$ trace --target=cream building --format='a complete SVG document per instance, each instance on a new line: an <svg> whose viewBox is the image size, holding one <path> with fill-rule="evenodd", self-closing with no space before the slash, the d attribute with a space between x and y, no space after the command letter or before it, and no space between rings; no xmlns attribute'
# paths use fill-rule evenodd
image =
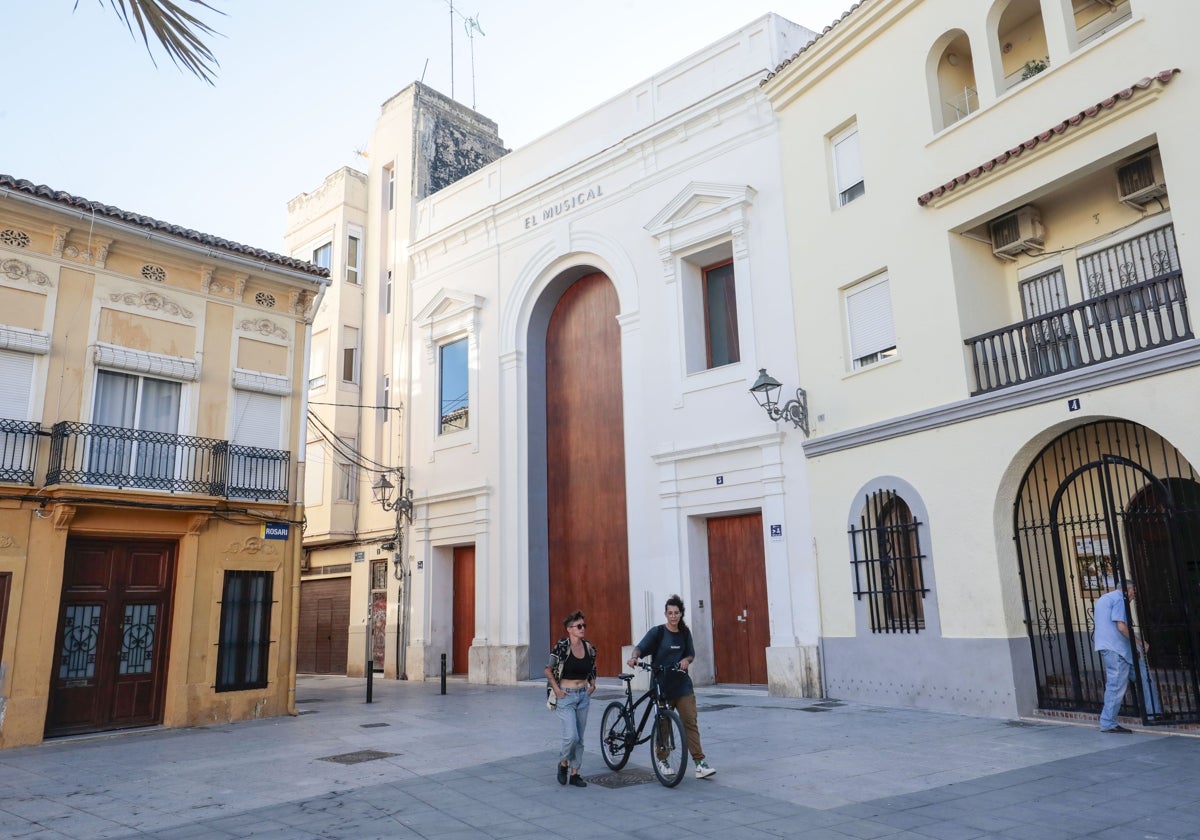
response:
<svg viewBox="0 0 1200 840"><path fill-rule="evenodd" d="M156 725L184 726L294 712L294 647L302 507L299 496L308 316L328 277L327 270L0 174L0 466L0 748L34 744L47 737Z"/></svg>
<svg viewBox="0 0 1200 840"><path fill-rule="evenodd" d="M1200 351L1188 305L1198 288L1187 267L1200 217L1190 151L1200 126L1200 101L1188 68L1198 10L1180 0L867 0L773 73L762 87L780 119L799 379L771 371L782 382L807 388L814 430L804 449L818 570L824 689L831 697L1010 717L1028 712L1095 713L1103 695L1103 669L1091 648L1091 602L1125 576L1139 584L1134 624L1150 643L1145 686L1129 693L1123 713L1150 723L1187 723L1200 719L1200 514L1198 403Z"/></svg>
<svg viewBox="0 0 1200 840"><path fill-rule="evenodd" d="M362 430L355 446L370 470L403 466L415 494L413 519L396 566L406 585L388 579L383 671L419 678L436 675L442 663L477 682L507 683L540 674L563 615L583 608L606 675L620 671L621 651L660 619L667 595L681 593L701 652L695 671L704 682L768 683L776 694L820 695L819 627L802 437L768 425L746 391L767 362L778 375L797 380L777 121L759 84L766 73L816 34L769 14L508 155L483 142L495 128L476 114L470 142L455 148L478 152L437 191L410 187L442 172L419 141L420 108L407 101L387 102L368 151L369 173L341 172L290 206L289 251L306 259L322 227L341 241L345 224L366 230L362 347L380 365L361 387L330 402L398 406L402 424L348 419L344 434ZM354 530L336 535L332 511L328 534L347 541L338 557L318 549L320 526L308 532L312 573L328 562L351 580L351 633L365 624L370 559L386 560L395 530L385 514L363 502ZM342 295L342 312L330 311L328 324L353 325L358 297ZM427 90L416 85L400 95L420 103ZM379 478L360 476L358 498ZM380 209L395 194L398 212Z"/></svg>

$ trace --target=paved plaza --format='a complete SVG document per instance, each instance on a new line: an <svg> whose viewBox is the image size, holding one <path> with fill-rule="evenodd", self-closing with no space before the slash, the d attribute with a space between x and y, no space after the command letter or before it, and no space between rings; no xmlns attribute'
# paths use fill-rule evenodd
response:
<svg viewBox="0 0 1200 840"><path fill-rule="evenodd" d="M541 685L478 686L451 679L443 696L438 683L374 681L374 703L366 705L363 679L301 677L298 689L299 716L177 730L162 729L59 741L0 753L0 838L59 840L63 838L392 838L572 840L726 838L965 840L972 838L1200 838L1200 740L1182 734L1101 735L1093 724L1000 720L768 696L762 691L710 687L699 690L700 723L706 752L718 775L702 781L690 776L674 790L652 780L647 746L638 747L624 772L609 774L595 746L602 706L618 696L617 682L604 680L593 701L583 773L588 788L561 787L556 781L557 719L544 708Z"/></svg>

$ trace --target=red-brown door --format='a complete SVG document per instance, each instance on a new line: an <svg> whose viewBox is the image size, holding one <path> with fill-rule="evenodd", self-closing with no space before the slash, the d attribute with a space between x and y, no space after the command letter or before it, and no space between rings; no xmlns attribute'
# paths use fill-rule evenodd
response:
<svg viewBox="0 0 1200 840"><path fill-rule="evenodd" d="M72 540L67 542L62 595L45 735L51 736L151 725L161 722L169 640L171 593L175 553L175 543Z"/></svg>
<svg viewBox="0 0 1200 840"><path fill-rule="evenodd" d="M764 548L761 513L709 519L707 523L712 612L715 679L720 683L766 684L767 680L766 649L770 644L769 617L767 603Z"/></svg>
<svg viewBox="0 0 1200 840"><path fill-rule="evenodd" d="M453 572L452 661L451 674L467 674L469 667L469 650L475 634L475 546L454 547L453 554Z"/></svg>
<svg viewBox="0 0 1200 840"><path fill-rule="evenodd" d="M297 649L297 671L306 674L346 674L348 661L350 598L350 577L325 580L306 581L302 584Z"/></svg>
<svg viewBox="0 0 1200 840"><path fill-rule="evenodd" d="M621 645L630 643L630 608L620 332L618 323L619 303L610 279L598 272L579 279L564 292L549 321L546 338L547 488L550 643L565 634L560 621L578 608L587 614L587 638L598 647L598 672L609 677L621 672Z"/></svg>

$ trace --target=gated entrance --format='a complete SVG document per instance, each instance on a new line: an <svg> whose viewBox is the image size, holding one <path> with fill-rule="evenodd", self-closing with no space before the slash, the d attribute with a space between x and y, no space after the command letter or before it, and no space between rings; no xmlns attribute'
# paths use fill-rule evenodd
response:
<svg viewBox="0 0 1200 840"><path fill-rule="evenodd" d="M1131 611L1131 628L1149 643L1149 653L1134 664L1133 674L1144 673L1144 679L1133 682L1120 712L1151 725L1200 722L1200 484L1191 466L1172 445L1145 426L1121 421L1103 421L1078 427L1057 438L1040 453L1024 476L1014 508L1014 524L1025 609L1041 708L1099 713L1103 702L1104 668L1093 649L1094 601L1127 578L1137 584L1138 598Z"/></svg>

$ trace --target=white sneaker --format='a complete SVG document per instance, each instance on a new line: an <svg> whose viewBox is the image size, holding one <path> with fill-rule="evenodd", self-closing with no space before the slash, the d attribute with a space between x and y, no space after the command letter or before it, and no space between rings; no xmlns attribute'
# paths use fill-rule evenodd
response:
<svg viewBox="0 0 1200 840"><path fill-rule="evenodd" d="M675 771L670 767L666 761L658 760L657 763L658 769L661 775L669 777L673 776Z"/></svg>
<svg viewBox="0 0 1200 840"><path fill-rule="evenodd" d="M705 760L696 761L696 770L695 774L698 779L708 778L716 773L716 770L710 767Z"/></svg>

